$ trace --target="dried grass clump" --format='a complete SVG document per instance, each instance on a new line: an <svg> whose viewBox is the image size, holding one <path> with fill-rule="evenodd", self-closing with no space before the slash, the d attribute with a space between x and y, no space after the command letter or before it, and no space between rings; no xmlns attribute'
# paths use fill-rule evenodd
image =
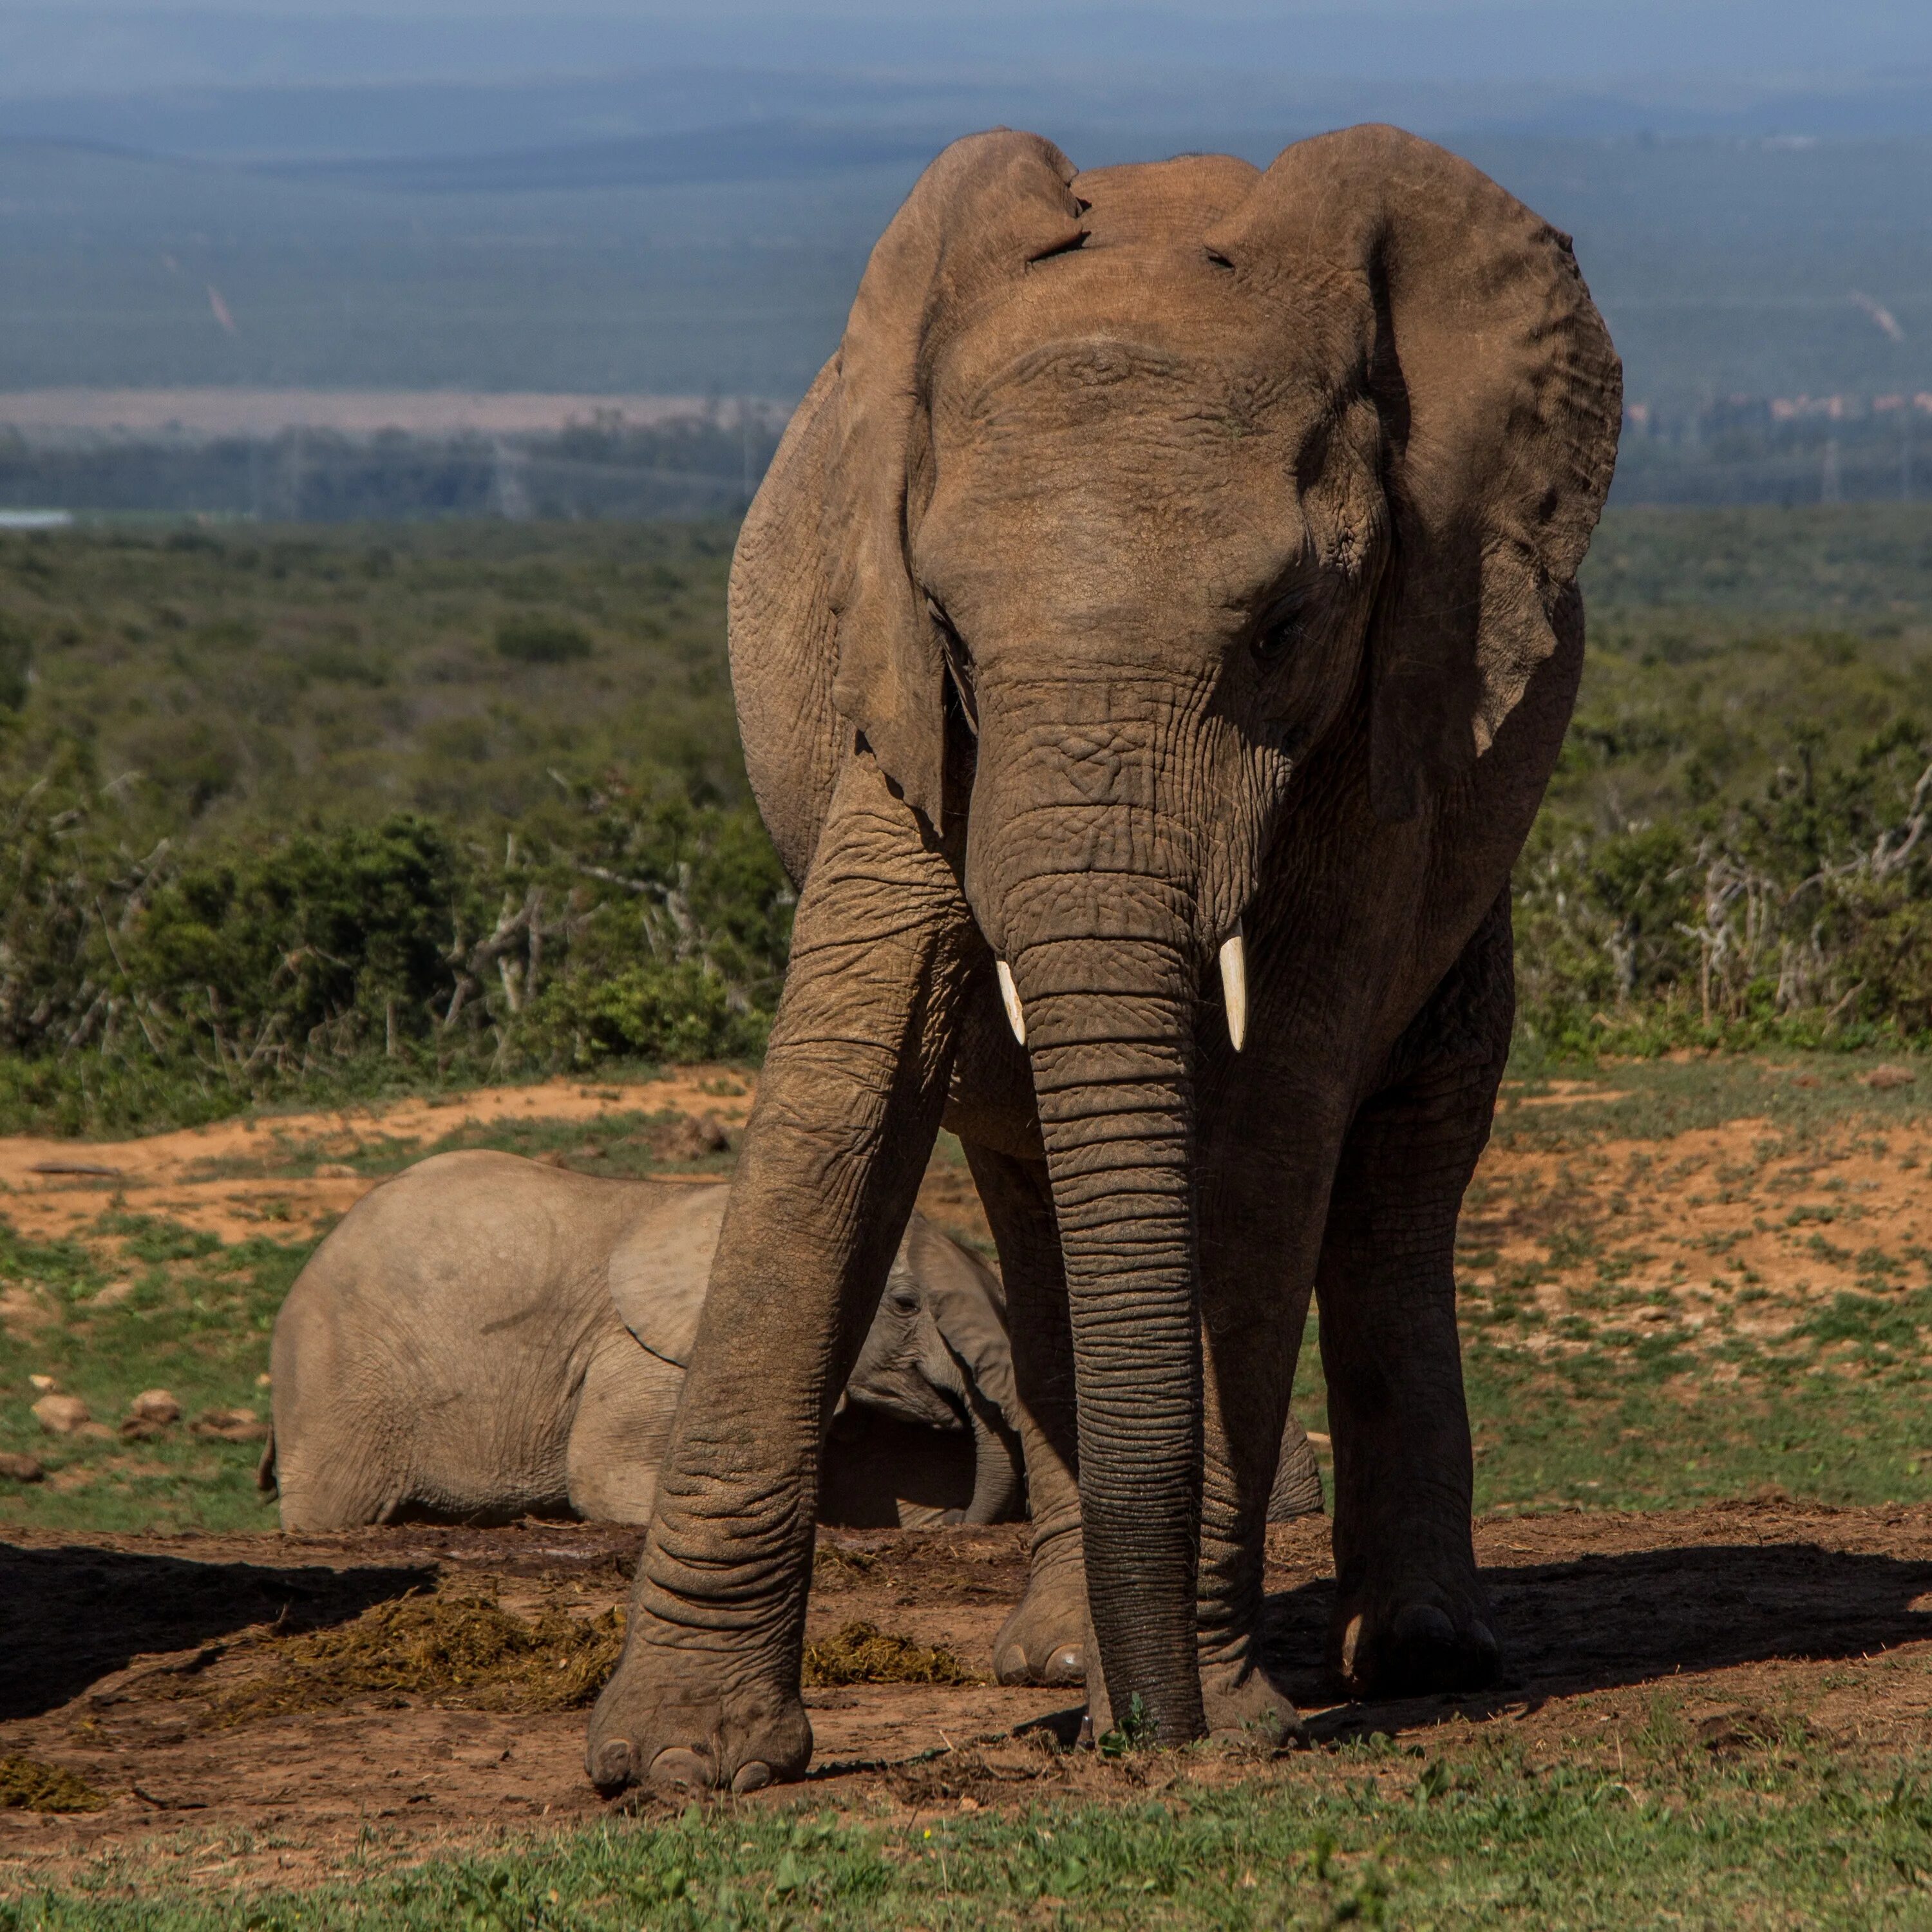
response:
<svg viewBox="0 0 1932 1932"><path fill-rule="evenodd" d="M622 1640L623 1612L613 1610L588 1622L553 1609L526 1619L480 1597L411 1596L370 1609L345 1626L275 1642L268 1673L226 1694L213 1708L215 1721L229 1724L333 1706L359 1695L374 1694L482 1708L530 1711L571 1708L591 1702L614 1667Z"/></svg>
<svg viewBox="0 0 1932 1932"><path fill-rule="evenodd" d="M0 1808L48 1813L94 1812L105 1808L112 1801L72 1772L25 1756L13 1755L0 1760Z"/></svg>
<svg viewBox="0 0 1932 1932"><path fill-rule="evenodd" d="M921 1646L902 1635L883 1632L870 1622L856 1621L847 1623L834 1636L806 1646L802 1683L811 1688L862 1684L905 1683L971 1686L984 1680L944 1648Z"/></svg>

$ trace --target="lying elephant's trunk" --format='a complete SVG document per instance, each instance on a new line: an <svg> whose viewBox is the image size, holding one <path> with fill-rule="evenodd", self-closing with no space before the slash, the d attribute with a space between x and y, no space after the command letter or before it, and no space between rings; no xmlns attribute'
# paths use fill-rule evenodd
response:
<svg viewBox="0 0 1932 1932"><path fill-rule="evenodd" d="M971 1418L975 1450L974 1491L960 1520L969 1525L992 1524L1018 1520L1024 1512L1023 1468L1019 1438L976 1382L968 1382L966 1399Z"/></svg>

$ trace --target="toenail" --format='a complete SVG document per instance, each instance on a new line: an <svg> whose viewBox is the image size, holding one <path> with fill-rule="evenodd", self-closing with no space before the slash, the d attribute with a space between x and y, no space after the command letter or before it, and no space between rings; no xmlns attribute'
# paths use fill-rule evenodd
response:
<svg viewBox="0 0 1932 1932"><path fill-rule="evenodd" d="M620 1738L606 1740L598 1748L596 1759L593 1782L599 1789L608 1790L620 1789L632 1782L632 1754L628 1742Z"/></svg>
<svg viewBox="0 0 1932 1932"><path fill-rule="evenodd" d="M1364 1618L1358 1612L1349 1619L1344 1628L1340 1648L1340 1666L1343 1673L1352 1675L1354 1670L1364 1630Z"/></svg>
<svg viewBox="0 0 1932 1932"><path fill-rule="evenodd" d="M1008 1646L996 1659L996 1677L1004 1685L1028 1682L1030 1674L1024 1647L1015 1643Z"/></svg>
<svg viewBox="0 0 1932 1932"><path fill-rule="evenodd" d="M650 1776L654 1781L671 1785L706 1789L713 1783L712 1768L706 1760L696 1751L682 1747L672 1747L661 1751L651 1763Z"/></svg>
<svg viewBox="0 0 1932 1932"><path fill-rule="evenodd" d="M750 1760L742 1766L732 1779L730 1789L734 1794L743 1795L763 1789L772 1783L772 1775L769 1766L762 1761Z"/></svg>
<svg viewBox="0 0 1932 1932"><path fill-rule="evenodd" d="M1443 1610L1432 1604L1410 1604L1401 1611L1396 1621L1394 1635L1398 1642L1404 1646L1427 1645L1444 1649L1454 1648L1456 1640L1454 1624Z"/></svg>
<svg viewBox="0 0 1932 1932"><path fill-rule="evenodd" d="M1487 1625L1480 1620L1472 1620L1470 1629L1471 1640L1476 1648L1492 1658L1500 1658L1500 1646L1498 1640Z"/></svg>
<svg viewBox="0 0 1932 1932"><path fill-rule="evenodd" d="M1044 1682L1053 1684L1084 1683L1087 1675L1084 1648L1078 1645L1066 1645L1056 1650L1048 1660L1044 1675Z"/></svg>

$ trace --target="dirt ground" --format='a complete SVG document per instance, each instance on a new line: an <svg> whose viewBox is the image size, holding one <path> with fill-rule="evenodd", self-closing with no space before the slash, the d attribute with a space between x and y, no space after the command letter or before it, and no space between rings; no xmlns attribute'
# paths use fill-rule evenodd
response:
<svg viewBox="0 0 1932 1932"><path fill-rule="evenodd" d="M340 1537L19 1537L0 1554L0 1747L75 1772L109 1799L92 1814L0 1814L0 1886L50 1882L112 1850L189 1833L198 1876L298 1884L380 1850L398 1858L603 1814L581 1771L582 1710L478 1709L394 1694L353 1696L292 1714L225 1720L223 1701L261 1675L287 1633L336 1625L413 1592L487 1596L528 1617L549 1608L587 1618L622 1601L637 1535L589 1526L538 1525L490 1532L402 1528ZM1648 1516L1576 1513L1478 1526L1478 1544L1510 1663L1507 1682L1489 1694L1378 1704L1343 1702L1319 1660L1333 1590L1322 1522L1270 1532L1270 1646L1318 1743L1382 1730L1401 1740L1444 1725L1503 1727L1527 1753L1572 1752L1640 1726L1660 1684L1700 1736L1798 1718L1814 1732L1875 1747L1922 1741L1932 1708L1932 1508L1860 1512L1749 1504ZM871 1684L807 1692L818 1749L808 1784L745 1802L970 1809L1119 1779L1094 1753L1064 1751L1078 1718L1065 1694L980 1684ZM1023 1530L824 1533L810 1621L814 1640L858 1619L951 1650L978 1671L1024 1572ZM1301 1756L1290 1753L1274 1774L1292 1778Z"/></svg>
<svg viewBox="0 0 1932 1932"><path fill-rule="evenodd" d="M60 1879L119 1850L166 1851L191 1878L284 1884L603 1815L580 1768L584 1712L524 1696L310 1688L292 1712L250 1715L244 1695L274 1677L304 1633L342 1631L399 1602L483 1598L521 1618L593 1621L623 1602L637 1532L546 1523L495 1531L398 1528L340 1537L14 1533L0 1548L0 1760L17 1754L75 1773L106 1799L91 1813L0 1810L0 1891ZM1932 1714L1932 1506L1828 1509L1772 1500L1652 1514L1568 1511L1482 1520L1476 1532L1510 1674L1492 1694L1372 1706L1346 1702L1321 1660L1333 1586L1325 1520L1270 1532L1270 1649L1318 1745L1380 1731L1405 1738L1453 1726L1502 1732L1530 1755L1614 1751L1661 1694L1708 1740L1790 1722L1873 1749L1922 1745ZM1666 1138L1600 1137L1582 1150L1493 1146L1472 1190L1461 1268L1476 1308L1510 1298L1540 1317L1538 1346L1576 1346L1592 1323L1647 1318L1778 1337L1824 1294L1898 1277L1903 1258L1932 1251L1923 1180L1932 1126L1844 1124L1800 1141L1736 1120ZM711 1115L735 1135L752 1103L743 1075L704 1068L624 1087L561 1082L334 1113L281 1115L116 1144L0 1141L0 1212L26 1235L80 1234L111 1204L237 1240L272 1226L279 1238L320 1232L393 1166L454 1135L526 1123ZM862 1683L807 1692L818 1747L806 1796L814 1805L969 1808L1120 1782L1214 1774L1212 1759L1152 1772L1068 1750L1079 1714L1066 1694L977 1682ZM994 1633L1024 1581L1023 1529L822 1533L809 1635L823 1640L856 1621L949 1652L983 1681ZM987 1231L964 1166L936 1159L921 1204L943 1226L983 1244ZM1226 1775L1305 1775L1301 1754L1259 1768L1251 1749L1226 1759ZM1558 1112L1575 1098L1561 1086L1511 1104Z"/></svg>

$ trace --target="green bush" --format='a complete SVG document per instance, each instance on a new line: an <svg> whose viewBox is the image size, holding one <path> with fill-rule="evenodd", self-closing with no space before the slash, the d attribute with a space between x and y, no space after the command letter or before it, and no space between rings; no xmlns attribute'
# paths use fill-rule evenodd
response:
<svg viewBox="0 0 1932 1932"><path fill-rule="evenodd" d="M543 664L562 664L590 657L594 648L592 639L580 626L568 621L539 617L522 617L508 620L498 626L495 636L495 648L500 656L518 662Z"/></svg>

